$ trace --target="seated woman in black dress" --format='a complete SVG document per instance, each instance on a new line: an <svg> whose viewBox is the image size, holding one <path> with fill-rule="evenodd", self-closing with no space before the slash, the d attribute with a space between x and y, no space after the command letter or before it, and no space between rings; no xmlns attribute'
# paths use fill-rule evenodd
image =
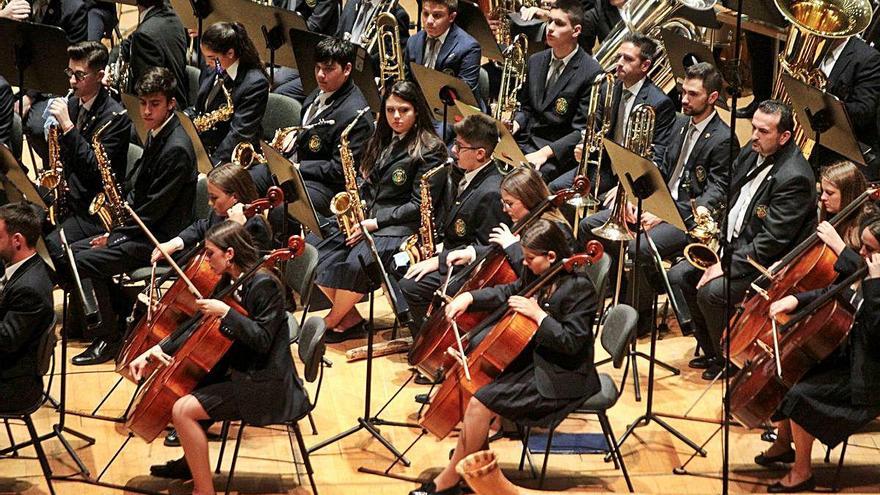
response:
<svg viewBox="0 0 880 495"><path fill-rule="evenodd" d="M856 270L861 263L861 257L857 254L861 245L860 228L862 217L870 207L862 207L861 211L854 213L835 227L829 221L867 189L867 181L857 165L849 161L840 161L822 168L820 175L820 185L819 224L817 228L817 236L839 257L835 269L839 274L838 279L842 279Z"/></svg>
<svg viewBox="0 0 880 495"><path fill-rule="evenodd" d="M795 463L784 477L768 488L770 493L782 493L812 490L815 486L811 463L812 446L815 438L832 448L860 429L880 414L880 335L880 218L875 216L867 220L861 232L862 245L859 253L868 263L868 274L854 294L843 294L853 302L858 310L846 344L814 368L789 390L772 419L777 422L778 432L776 440L768 450L755 457L755 462L763 467L779 463ZM770 306L770 317L791 312L812 302L827 288L784 297Z"/></svg>
<svg viewBox="0 0 880 495"><path fill-rule="evenodd" d="M253 425L274 424L296 419L306 413L308 405L302 385L296 375L289 347L289 334L281 283L271 271L260 269L254 276L246 280L234 296L247 312L247 317L222 301L211 298L197 300L198 309L208 317L221 318L220 331L233 340L232 347L191 394L182 397L173 405L172 420L184 449L185 457L171 463L187 464L194 481L193 494L214 494L212 475L209 463L207 437L199 422L205 420L244 420ZM259 263L260 257L247 230L241 225L232 221L225 221L210 228L206 235L206 251L211 269L222 276L215 289L217 294ZM184 325L170 336L131 362L130 370L135 380L139 380L149 362L155 360L167 366L188 335Z"/></svg>
<svg viewBox="0 0 880 495"><path fill-rule="evenodd" d="M360 176L365 179L359 191L367 211L361 227L372 233L382 264L388 266L404 241L419 230L420 222L420 177L435 167L443 165L447 160L447 149L434 131L427 104L416 84L402 80L393 85L388 96L383 102L375 132L367 143L360 165ZM334 343L362 336L364 331L363 319L354 306L370 289L369 279L362 269L359 256L369 263L372 257L359 229L350 237L339 234L319 245L320 257L316 283L333 304L331 311L324 319L327 329L326 342ZM432 200L438 198L439 187L432 187ZM436 185L443 181L431 181Z"/></svg>
<svg viewBox="0 0 880 495"><path fill-rule="evenodd" d="M228 219L244 225L259 250L268 250L271 246L271 235L268 223L261 215L254 215L248 219L244 214L244 206L255 201L259 196L251 174L239 165L227 163L212 169L207 175L207 191L208 201L211 211L207 219L198 219L174 238L161 244L162 248L170 255L185 248L191 248L204 239L205 234L210 227ZM162 258L158 248L153 251L151 259L154 263Z"/></svg>
<svg viewBox="0 0 880 495"><path fill-rule="evenodd" d="M445 307L447 318L454 318L468 309L491 310L503 305L533 320L539 327L530 345L491 383L479 389L467 405L457 446L448 465L430 482L413 491L411 495L438 494L459 494L460 477L455 470L457 463L466 456L481 449L487 441L490 424L498 415L528 426L544 425L561 420L580 405L585 398L599 391L600 386L593 362L593 335L592 326L598 299L591 282L580 274L563 272L540 292L536 299L515 295L527 284L543 273L555 262L570 256L572 252L565 235L554 222L540 219L523 233L521 240L523 263L528 270L520 280L511 284L461 294ZM479 341L484 330L478 329L474 339Z"/></svg>

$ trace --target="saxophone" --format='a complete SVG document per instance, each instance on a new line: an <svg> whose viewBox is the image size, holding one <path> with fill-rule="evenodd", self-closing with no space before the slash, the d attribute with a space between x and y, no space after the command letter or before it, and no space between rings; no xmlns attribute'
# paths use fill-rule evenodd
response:
<svg viewBox="0 0 880 495"><path fill-rule="evenodd" d="M116 183L107 154L100 140L101 136L116 118L124 112L120 112L115 114L96 131L92 138L92 145L98 165L98 169L103 183L103 191L96 194L89 206L88 211L90 215L98 215L100 221L108 232L123 225L128 217L124 201Z"/></svg>
<svg viewBox="0 0 880 495"><path fill-rule="evenodd" d="M226 100L225 104L215 110L193 117L192 121L194 126L199 134L211 130L220 122L225 122L230 120L234 113L234 107L231 93L223 82L221 88L224 94ZM215 70L219 77L222 72L222 68L218 60L215 63Z"/></svg>
<svg viewBox="0 0 880 495"><path fill-rule="evenodd" d="M436 248L434 240L435 233L432 212L433 208L430 187L430 178L438 172L445 168L445 163L430 170L420 178L420 195L421 199L420 210L421 221L418 234L413 234L402 243L399 250L408 254L410 266L435 255Z"/></svg>
<svg viewBox="0 0 880 495"><path fill-rule="evenodd" d="M361 109L353 120L342 132L340 138L340 154L345 181L345 190L336 194L331 200L330 209L337 218L341 230L347 238L353 236L360 228L361 222L365 219L364 204L360 197L357 181L353 154L350 149L348 135L354 127L363 114L370 110L369 106Z"/></svg>
<svg viewBox="0 0 880 495"><path fill-rule="evenodd" d="M63 164L60 157L59 130L57 125L53 125L49 127L47 140L49 151L49 169L40 174L38 178L40 185L54 192L55 198L53 203L49 207L49 220L54 225L58 225L61 219L67 216L68 212L67 196L69 193L69 188L63 173Z"/></svg>

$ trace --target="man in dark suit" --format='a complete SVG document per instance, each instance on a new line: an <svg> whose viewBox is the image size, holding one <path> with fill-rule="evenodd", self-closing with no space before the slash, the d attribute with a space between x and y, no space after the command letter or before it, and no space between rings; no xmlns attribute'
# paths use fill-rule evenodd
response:
<svg viewBox="0 0 880 495"><path fill-rule="evenodd" d="M299 168L317 213L325 217L332 217L330 202L333 196L344 189L345 183L339 145L342 132L357 116L359 111L368 106L364 96L350 78L355 56L355 48L352 43L335 38L327 38L318 43L315 53L317 88L306 98L302 113L304 125L313 124L322 120L333 120L335 124L315 127L291 137L283 148L288 152L293 151L292 161L299 164ZM372 115L362 115L348 135L349 148L354 158L354 166L357 166L362 148L373 131Z"/></svg>
<svg viewBox="0 0 880 495"><path fill-rule="evenodd" d="M726 199L730 153L730 128L715 111L715 104L723 88L721 75L710 63L698 63L687 68L682 94L682 110L684 115L676 120L672 134L672 139L661 170L688 231L695 227L690 201L693 197L702 212L715 212L716 221ZM656 290L663 290L650 285L657 273L649 244L643 236L641 240L638 279L638 298L634 305L640 313L638 335L645 335L651 330L652 304ZM681 254L689 239L686 233L667 223L650 212L644 212L642 218L643 227L649 234L662 258L667 259ZM606 250L617 262L616 255L619 251L616 244L592 234L592 229L604 224L609 218L610 210L604 210L581 221L578 240L598 240L606 244ZM635 242L629 242L629 256L634 258ZM634 232L637 226L633 224L631 228Z"/></svg>
<svg viewBox="0 0 880 495"><path fill-rule="evenodd" d="M362 35L373 21L379 11L379 5L383 0L353 0L345 2L336 33L336 37L361 45ZM407 45L409 36L410 16L401 5L397 4L391 11L398 22L398 31L402 48Z"/></svg>
<svg viewBox="0 0 880 495"><path fill-rule="evenodd" d="M188 79L186 71L186 52L189 40L186 30L177 14L164 0L137 0L139 22L135 31L121 43L120 56L129 63L128 86L122 90L133 95L136 83L150 67L164 67L170 70L176 79L177 93L174 98L181 109L189 106L188 95Z"/></svg>
<svg viewBox="0 0 880 495"><path fill-rule="evenodd" d="M43 381L38 369L39 345L46 332L55 330L49 327L54 318L53 287L48 266L36 252L36 245L40 235L43 213L39 208L29 203L12 203L0 207L0 256L6 267L0 292L0 411L7 412L22 410L33 406L41 400L43 391Z"/></svg>
<svg viewBox="0 0 880 495"><path fill-rule="evenodd" d="M619 49L616 70L617 83L614 83L609 130L604 137L622 145L634 110L642 104L652 107L655 113L654 133L652 143L652 160L658 167L662 166L670 139L675 116L674 106L672 102L647 76L656 55L658 47L655 41L641 34L631 34L626 36ZM613 171L607 154L603 150L599 177L600 183L599 194L611 193L606 196L609 200L615 196L613 189L617 183L617 178ZM578 169L574 168L551 183L550 189L554 191L570 186ZM604 109L601 104L604 100L607 87L603 87L599 97L600 104L597 113L596 126L600 128L604 120ZM590 171L592 179L596 171Z"/></svg>
<svg viewBox="0 0 880 495"><path fill-rule="evenodd" d="M123 192L123 197L160 242L170 240L191 223L196 189L196 160L191 141L174 113L175 79L166 68L152 68L147 71L137 86L141 115L149 131L144 153L119 185ZM80 276L92 280L103 323L95 332L95 339L87 349L72 360L75 365L99 364L113 358L125 326L124 318L130 311L132 301L118 288L111 289L113 276L148 264L154 246L133 220L127 218L123 226L114 228L110 233L73 243L72 247Z"/></svg>
<svg viewBox="0 0 880 495"><path fill-rule="evenodd" d="M826 92L840 98L844 103L858 141L872 148L873 152L869 158L873 158L864 172L869 181L880 180L880 139L874 115L880 98L880 53L857 36L846 39L835 40L828 52L819 65L819 69L827 78ZM821 145L813 150L810 160L816 169L845 158Z"/></svg>
<svg viewBox="0 0 880 495"><path fill-rule="evenodd" d="M548 182L576 166L573 150L580 138L580 131L586 127L588 99L592 80L601 70L599 64L578 46L577 41L583 21L583 9L576 0L558 0L550 12L550 23L547 30L547 44L550 48L529 57L526 79L520 91L521 110L516 113L513 132L528 161L534 164Z"/></svg>
<svg viewBox="0 0 880 495"><path fill-rule="evenodd" d="M118 23L118 19L115 3L95 0L86 0L87 16L87 39L91 41L101 41L104 37L111 38L113 35L113 30Z"/></svg>
<svg viewBox="0 0 880 495"><path fill-rule="evenodd" d="M340 16L340 2L337 0L273 0L273 6L295 12L301 15L306 22L309 31L331 36L337 32Z"/></svg>
<svg viewBox="0 0 880 495"><path fill-rule="evenodd" d="M90 203L97 194L103 191L103 181L100 174L98 160L93 145L93 136L101 129L100 141L116 178L125 178L127 155L131 130L131 122L123 107L111 97L110 92L101 82L108 57L107 47L95 41L86 41L68 47L68 65L69 83L74 92L69 102L59 98L52 99L49 105L49 113L57 122L59 132L60 158L69 193L65 194L63 200L69 213L64 218L56 208L56 225L64 228L66 238L70 243L100 234L105 231L97 216L88 213ZM64 254L57 229L46 240L50 254L56 263L64 266Z"/></svg>
<svg viewBox="0 0 880 495"><path fill-rule="evenodd" d="M11 150L13 149L12 142L12 130L15 99L10 85L6 79L0 76L0 144L5 146Z"/></svg>
<svg viewBox="0 0 880 495"><path fill-rule="evenodd" d="M400 289L408 304L412 321L411 330L415 335L420 330L434 293L452 267L447 265L447 257L451 251L476 243L488 245L490 232L501 223L509 223L510 219L502 209L500 191L501 175L491 156L500 136L493 119L483 114L469 116L454 125L456 138L452 150L458 162L447 176L447 183L443 197L435 211L441 212L435 221L438 232L442 237L443 249L438 255L411 266L404 277L400 279Z"/></svg>
<svg viewBox="0 0 880 495"><path fill-rule="evenodd" d="M481 52L478 42L465 31L454 23L458 10L458 0L425 0L421 12L423 30L410 37L406 44L405 63L408 69L410 64L415 63L456 77L464 81L478 98L480 97L479 88L479 75Z"/></svg>
<svg viewBox="0 0 880 495"><path fill-rule="evenodd" d="M720 261L702 272L684 260L668 271L671 284L681 290L693 318L694 334L706 355L691 361L690 367L706 369L702 378L710 380L729 369L723 362L720 340L725 323L727 282L729 286L731 306L739 302L750 284L760 273L749 261L750 257L765 268L778 260L814 230L816 223L816 188L812 169L792 140L793 118L790 106L774 100L768 100L761 103L752 119L753 132L751 142L741 150L734 164L731 180L732 197L720 233L727 242L723 255L731 258L729 275L724 273Z"/></svg>
<svg viewBox="0 0 880 495"><path fill-rule="evenodd" d="M597 41L601 44L622 20L621 13L626 3L626 0L598 0L593 8L586 11L583 29L579 41L580 45L589 53L591 53Z"/></svg>

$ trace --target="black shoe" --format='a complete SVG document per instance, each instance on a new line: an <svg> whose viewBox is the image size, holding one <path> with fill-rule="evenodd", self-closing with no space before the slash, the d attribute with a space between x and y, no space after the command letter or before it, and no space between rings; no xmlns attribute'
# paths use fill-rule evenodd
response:
<svg viewBox="0 0 880 495"><path fill-rule="evenodd" d="M715 364L715 360L713 357L705 356L701 356L693 359L689 361L688 366L693 369L707 369L711 367Z"/></svg>
<svg viewBox="0 0 880 495"><path fill-rule="evenodd" d="M754 457L754 462L761 466L768 467L778 463L793 463L795 460L795 451L791 449L786 452L775 456L766 456L764 452Z"/></svg>
<svg viewBox="0 0 880 495"><path fill-rule="evenodd" d="M425 375L419 374L414 380L415 383L421 385L435 385L443 382L438 381L435 381Z"/></svg>
<svg viewBox="0 0 880 495"><path fill-rule="evenodd" d="M462 491L460 485L455 485L442 491L437 491L434 482L432 481L427 483L423 483L418 489L409 492L409 495L461 495Z"/></svg>
<svg viewBox="0 0 880 495"><path fill-rule="evenodd" d="M189 468L184 458L182 457L175 460L169 461L165 464L153 465L150 468L151 475L162 478L188 480L192 478Z"/></svg>
<svg viewBox="0 0 880 495"><path fill-rule="evenodd" d="M326 331L324 339L325 343L335 344L364 337L366 333L365 322L361 321L353 326L341 332L329 330Z"/></svg>
<svg viewBox="0 0 880 495"><path fill-rule="evenodd" d="M87 349L78 355L72 358L72 364L77 366L100 364L114 359L118 351L119 345L114 342L108 342L100 337L92 342Z"/></svg>
<svg viewBox="0 0 880 495"><path fill-rule="evenodd" d="M417 394L415 397L415 402L422 404L429 404L430 402L430 398L428 394Z"/></svg>
<svg viewBox="0 0 880 495"><path fill-rule="evenodd" d="M767 490L768 493L793 493L809 491L813 491L816 485L813 475L809 478L802 482L792 486L788 486L782 485L779 481L769 486Z"/></svg>
<svg viewBox="0 0 880 495"><path fill-rule="evenodd" d="M172 429L166 436L163 442L163 445L169 447L180 447L181 445L178 434L176 429ZM210 432L206 432L206 436L208 441L218 441L222 440L221 434Z"/></svg>
<svg viewBox="0 0 880 495"><path fill-rule="evenodd" d="M722 364L717 362L713 364L703 372L702 377L705 380L711 381L718 377L718 379L723 379L728 376L734 377L739 370L739 368L729 363L726 367Z"/></svg>
<svg viewBox="0 0 880 495"><path fill-rule="evenodd" d="M747 119L751 119L756 111L759 105L761 100L759 98L755 97L752 102L748 105L744 107L737 109L736 114L736 118Z"/></svg>

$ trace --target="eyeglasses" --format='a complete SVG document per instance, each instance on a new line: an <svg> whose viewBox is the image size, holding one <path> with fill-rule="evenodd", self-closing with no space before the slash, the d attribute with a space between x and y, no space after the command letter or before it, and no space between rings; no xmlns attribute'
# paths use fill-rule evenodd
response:
<svg viewBox="0 0 880 495"><path fill-rule="evenodd" d="M78 81L82 81L92 73L80 71L74 71L67 67L64 71L68 78L73 77Z"/></svg>
<svg viewBox="0 0 880 495"><path fill-rule="evenodd" d="M503 200L505 199L500 199L500 201L502 205L502 207L507 208L509 209L513 207L514 204L516 204L516 200L509 201Z"/></svg>
<svg viewBox="0 0 880 495"><path fill-rule="evenodd" d="M482 147L465 146L460 144L458 141L454 141L453 146L455 148L460 151L481 149Z"/></svg>

